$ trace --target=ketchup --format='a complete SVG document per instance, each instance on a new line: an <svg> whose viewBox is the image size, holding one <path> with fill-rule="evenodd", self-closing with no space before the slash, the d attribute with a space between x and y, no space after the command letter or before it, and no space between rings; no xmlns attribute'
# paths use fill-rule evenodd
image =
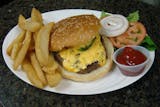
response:
<svg viewBox="0 0 160 107"><path fill-rule="evenodd" d="M134 49L130 47L125 47L123 51L121 51L123 52L119 54L116 59L118 63L119 62L120 64L132 66L137 65L142 63L147 59L145 55L139 51Z"/></svg>

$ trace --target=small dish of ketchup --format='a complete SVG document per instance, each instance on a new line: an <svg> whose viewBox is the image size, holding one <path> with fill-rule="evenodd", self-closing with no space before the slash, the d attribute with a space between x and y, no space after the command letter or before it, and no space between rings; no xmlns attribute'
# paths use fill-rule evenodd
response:
<svg viewBox="0 0 160 107"><path fill-rule="evenodd" d="M149 60L149 51L145 48L141 46L126 46L121 48L120 48L115 51L113 55L113 60L117 65L120 70L124 75L131 76L136 76L142 73L143 72L145 67Z"/></svg>

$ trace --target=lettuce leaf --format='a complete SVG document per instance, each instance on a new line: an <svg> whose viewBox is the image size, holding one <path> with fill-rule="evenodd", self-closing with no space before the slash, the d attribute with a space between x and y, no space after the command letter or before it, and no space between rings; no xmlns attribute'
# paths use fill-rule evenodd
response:
<svg viewBox="0 0 160 107"><path fill-rule="evenodd" d="M139 19L139 11L138 10L134 12L129 14L127 18L129 22L137 22Z"/></svg>
<svg viewBox="0 0 160 107"><path fill-rule="evenodd" d="M157 47L155 43L154 43L150 37L151 36L146 35L144 39L140 45L146 48L151 51L153 51L157 49Z"/></svg>
<svg viewBox="0 0 160 107"><path fill-rule="evenodd" d="M100 19L104 18L105 17L109 16L109 14L104 11L102 11L101 14Z"/></svg>

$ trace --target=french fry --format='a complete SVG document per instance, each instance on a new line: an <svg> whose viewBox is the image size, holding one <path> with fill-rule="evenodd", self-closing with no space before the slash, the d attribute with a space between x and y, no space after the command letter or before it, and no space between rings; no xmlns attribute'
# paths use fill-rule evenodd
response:
<svg viewBox="0 0 160 107"><path fill-rule="evenodd" d="M11 51L11 56L12 60L15 60L16 57L18 52L19 52L20 49L22 45L22 43L15 43L13 46L12 53Z"/></svg>
<svg viewBox="0 0 160 107"><path fill-rule="evenodd" d="M49 41L50 33L52 29L54 23L52 22L50 23L49 23L40 29L36 37L35 46L35 50L37 58L41 66L46 66L48 64L49 50Z"/></svg>
<svg viewBox="0 0 160 107"><path fill-rule="evenodd" d="M32 8L31 17L31 21L36 22L40 22L38 23L43 24L43 21L42 16L39 10L35 9L37 8Z"/></svg>
<svg viewBox="0 0 160 107"><path fill-rule="evenodd" d="M27 76L32 84L37 87L39 88L43 88L44 87L43 84L38 77L35 70L34 69L30 62L27 58L25 58L22 64L22 69L26 72Z"/></svg>
<svg viewBox="0 0 160 107"><path fill-rule="evenodd" d="M58 67L58 65L55 60L52 54L51 53L49 54L48 65L47 66L43 66L42 69L43 71L49 74L54 74L56 70Z"/></svg>
<svg viewBox="0 0 160 107"><path fill-rule="evenodd" d="M31 38L31 40L28 51L34 51L35 49L35 44L34 35L32 35Z"/></svg>
<svg viewBox="0 0 160 107"><path fill-rule="evenodd" d="M12 42L8 47L7 49L7 53L10 57L12 49L15 43L17 43L18 45L18 43L23 41L25 37L25 31L22 31Z"/></svg>
<svg viewBox="0 0 160 107"><path fill-rule="evenodd" d="M37 22L27 21L26 21L24 25L25 30L32 32L36 32L37 31L41 28L41 24Z"/></svg>
<svg viewBox="0 0 160 107"><path fill-rule="evenodd" d="M22 31L20 33L9 45L6 51L13 61L13 69L16 71L21 64L21 68L26 73L29 80L34 86L39 88L43 88L47 85L51 86L49 87L54 87L58 85L62 79L62 77L60 73L58 65L53 56L52 53L49 52L49 40L50 34L54 25L54 22L51 22L45 25L43 23L43 19L41 14L40 11L35 8L32 8L31 17L31 19L27 20L26 20L24 16L20 14L18 20L18 25Z"/></svg>
<svg viewBox="0 0 160 107"><path fill-rule="evenodd" d="M18 25L21 29L25 30L24 25L26 20L24 16L21 14L20 14L18 18Z"/></svg>
<svg viewBox="0 0 160 107"><path fill-rule="evenodd" d="M24 42L22 46L17 55L17 56L14 61L13 67L16 71L18 67L20 65L21 65L25 57L29 47L31 39L32 34L30 33L32 32L27 31L25 37Z"/></svg>
<svg viewBox="0 0 160 107"><path fill-rule="evenodd" d="M55 72L55 74L47 74L46 72L46 76L48 83L48 84L50 87L54 87L58 85L62 79L62 77L60 73L59 72Z"/></svg>
<svg viewBox="0 0 160 107"><path fill-rule="evenodd" d="M35 42L36 40L36 39L38 32L34 32L33 34L33 38Z"/></svg>
<svg viewBox="0 0 160 107"><path fill-rule="evenodd" d="M18 23L19 27L23 30L26 30L32 32L36 32L37 31L41 28L42 24L42 23L34 21L28 20L27 21L23 15L19 15Z"/></svg>
<svg viewBox="0 0 160 107"><path fill-rule="evenodd" d="M30 56L31 63L36 72L37 75L41 82L45 85L47 85L47 81L45 77L44 72L43 72L39 63L34 52L32 52L31 51Z"/></svg>

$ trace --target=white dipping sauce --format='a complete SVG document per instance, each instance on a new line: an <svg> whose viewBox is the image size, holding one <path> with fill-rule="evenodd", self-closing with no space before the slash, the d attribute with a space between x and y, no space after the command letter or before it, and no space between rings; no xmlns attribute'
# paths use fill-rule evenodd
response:
<svg viewBox="0 0 160 107"><path fill-rule="evenodd" d="M118 14L113 15L109 16L108 16L102 19L100 22L102 26L102 28L100 30L100 34L105 35L109 37L114 37L119 35L125 32L127 29L129 25L128 20L127 21L126 17L123 16Z"/></svg>

